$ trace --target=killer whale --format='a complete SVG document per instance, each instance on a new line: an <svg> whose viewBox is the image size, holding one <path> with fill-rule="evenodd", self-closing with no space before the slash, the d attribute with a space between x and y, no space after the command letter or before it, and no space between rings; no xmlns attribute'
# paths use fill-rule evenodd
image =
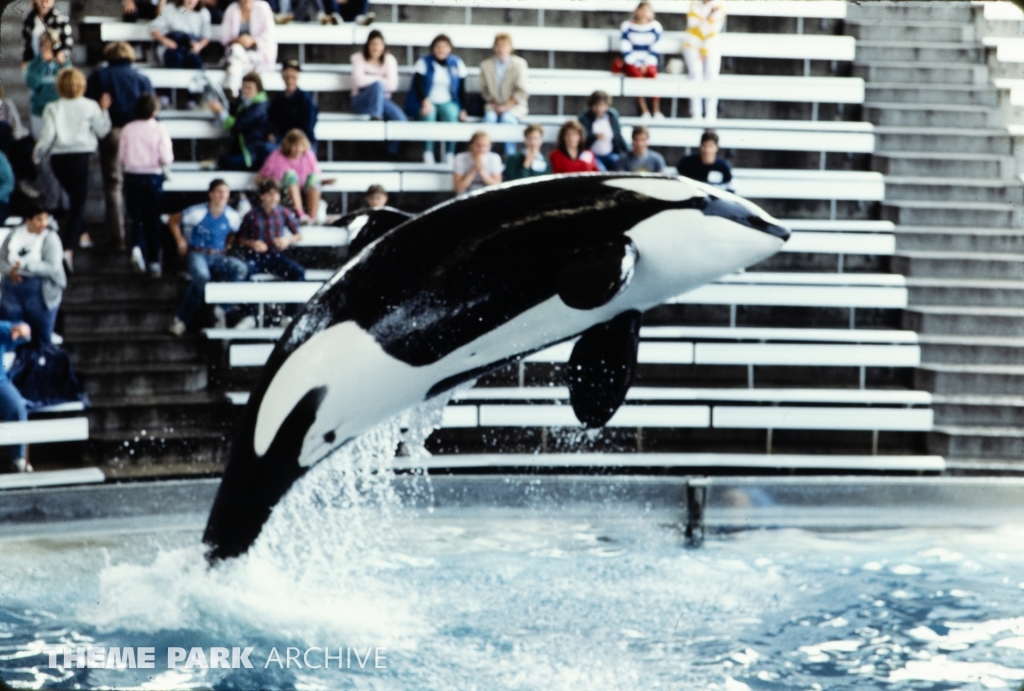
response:
<svg viewBox="0 0 1024 691"><path fill-rule="evenodd" d="M591 174L543 177L503 184L446 202L388 229L362 248L319 290L288 327L269 358L233 436L230 456L204 535L210 561L243 554L255 540L277 501L310 467L353 438L403 410L549 345L579 336L569 362L570 402L579 420L591 428L605 424L623 402L635 369L642 312L686 291L773 255L788 238L790 232L757 206L734 195L688 179L638 175Z"/></svg>

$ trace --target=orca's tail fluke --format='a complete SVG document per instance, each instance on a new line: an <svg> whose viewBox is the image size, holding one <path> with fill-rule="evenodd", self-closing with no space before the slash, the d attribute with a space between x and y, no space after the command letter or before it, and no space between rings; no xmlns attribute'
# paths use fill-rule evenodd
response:
<svg viewBox="0 0 1024 691"><path fill-rule="evenodd" d="M208 547L207 558L211 563L244 554L257 539L274 506L288 490L309 469L299 465L298 460L304 437L314 422L319 408L326 394L326 386L308 391L285 420L264 456L256 456L253 442L256 419L262 395L250 399L240 428L234 436L230 457L203 536L203 541Z"/></svg>

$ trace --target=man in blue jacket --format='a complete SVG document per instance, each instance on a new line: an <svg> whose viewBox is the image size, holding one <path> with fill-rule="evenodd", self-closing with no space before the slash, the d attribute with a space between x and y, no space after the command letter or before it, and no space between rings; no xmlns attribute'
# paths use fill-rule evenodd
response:
<svg viewBox="0 0 1024 691"><path fill-rule="evenodd" d="M112 128L109 134L100 141L99 150L104 187L106 218L108 237L101 240L107 244L116 244L124 248L125 241L122 187L123 179L118 154L121 131L123 127L134 119L134 106L140 95L154 92L149 79L132 67L136 57L133 48L126 42L109 43L104 49L104 57L108 64L92 72L87 81L86 96L98 102L103 93L109 93L113 99L109 112Z"/></svg>
<svg viewBox="0 0 1024 691"><path fill-rule="evenodd" d="M297 86L301 69L299 60L289 59L284 62L281 73L285 88L284 92L274 97L269 106L269 117L272 133L271 143L280 143L286 133L293 129L300 129L309 140L314 154L317 150L317 141L315 135L315 128L318 116L318 110L310 94Z"/></svg>

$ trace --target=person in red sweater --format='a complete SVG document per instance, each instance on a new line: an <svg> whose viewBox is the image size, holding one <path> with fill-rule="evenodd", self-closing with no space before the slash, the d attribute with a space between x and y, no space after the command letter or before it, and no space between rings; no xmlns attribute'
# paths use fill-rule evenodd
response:
<svg viewBox="0 0 1024 691"><path fill-rule="evenodd" d="M560 128L557 140L557 148L551 153L550 158L551 169L553 174L592 172L599 172L595 155L591 151L581 148L585 135L584 127L576 120L568 120Z"/></svg>

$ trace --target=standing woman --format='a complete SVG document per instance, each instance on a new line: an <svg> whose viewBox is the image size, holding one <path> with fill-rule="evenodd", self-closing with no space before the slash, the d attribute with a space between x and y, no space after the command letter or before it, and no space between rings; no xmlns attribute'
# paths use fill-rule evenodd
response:
<svg viewBox="0 0 1024 691"><path fill-rule="evenodd" d="M434 38L430 46L430 53L419 58L415 65L413 83L407 95L406 113L409 117L428 122L445 121L450 122L466 120L465 100L465 80L468 74L467 69L463 61L452 53L452 42L446 35L440 34ZM435 164L434 141L427 141L424 146L424 163ZM445 160L449 163L454 161L455 142L447 142L445 146Z"/></svg>
<svg viewBox="0 0 1024 691"><path fill-rule="evenodd" d="M692 0L687 17L687 31L683 43L683 54L689 79L696 81L717 81L720 73L721 61L720 34L723 29L726 16L723 0ZM702 113L702 98L690 98L690 117L696 119L705 118L711 122L717 119L718 97L703 98L704 108Z"/></svg>
<svg viewBox="0 0 1024 691"><path fill-rule="evenodd" d="M232 96L237 96L241 88L243 76L251 72L260 72L274 69L277 59L277 44L273 10L265 0L239 0L227 7L224 12L221 34L221 41L225 48L226 70L225 88L229 90Z"/></svg>
<svg viewBox="0 0 1024 691"><path fill-rule="evenodd" d="M43 114L47 105L58 100L56 85L56 77L67 61L62 52L56 52L52 49L56 40L47 31L39 39L39 52L30 62L25 72L25 82L30 91L30 133L37 142L43 133ZM39 170L37 180L43 203L48 210L55 210L67 205L66 197L52 170L50 156L35 157Z"/></svg>
<svg viewBox="0 0 1024 691"><path fill-rule="evenodd" d="M148 267L151 276L158 279L161 275L162 224L160 219L163 203L163 170L173 162L172 142L167 130L156 118L159 108L159 100L154 94L143 94L135 103L135 120L123 128L119 144L119 160L124 170L124 184L125 204L130 221L130 237L133 244L132 259L134 268L141 273Z"/></svg>
<svg viewBox="0 0 1024 691"><path fill-rule="evenodd" d="M392 101L392 96L399 86L397 60L387 49L382 33L377 30L371 30L362 50L351 55L352 74L353 84L351 101L352 109L357 113L370 116L373 120L407 120L406 115L400 107ZM389 151L393 156L398 153L399 141L389 141L388 146Z"/></svg>
<svg viewBox="0 0 1024 691"><path fill-rule="evenodd" d="M70 59L73 44L72 29L68 19L54 7L54 0L33 0L31 8L25 17L22 27L23 48L22 61L22 71L36 57L40 54L40 38L47 33L51 39L54 52L61 64Z"/></svg>
<svg viewBox="0 0 1024 691"><path fill-rule="evenodd" d="M529 124L524 131L524 150L513 154L507 157L503 179L507 181L550 174L551 170L548 162L541 153L541 147L543 143L543 128L537 124Z"/></svg>
<svg viewBox="0 0 1024 691"><path fill-rule="evenodd" d="M111 121L108 111L113 100L108 93L102 94L99 103L84 97L86 79L80 71L74 68L66 68L57 75L56 86L59 99L46 106L43 116L43 129L34 151L36 160L49 154L54 174L68 195L70 202L69 218L62 228L66 264L70 270L73 252L79 245L79 240L85 229L84 212L88 189L89 161L91 154L97 151L99 139L107 135L111 128Z"/></svg>
<svg viewBox="0 0 1024 691"><path fill-rule="evenodd" d="M559 131L556 150L551 153L550 160L552 173L559 174L566 173L599 172L596 156L590 149L583 149L583 142L585 134L583 126L577 120L569 120L564 123Z"/></svg>
<svg viewBox="0 0 1024 691"><path fill-rule="evenodd" d="M199 4L199 0L174 0L173 5L165 8L161 14L150 23L150 34L159 45L157 54L165 68L203 69L203 63L199 54L208 45L212 32L211 16L209 10Z"/></svg>

